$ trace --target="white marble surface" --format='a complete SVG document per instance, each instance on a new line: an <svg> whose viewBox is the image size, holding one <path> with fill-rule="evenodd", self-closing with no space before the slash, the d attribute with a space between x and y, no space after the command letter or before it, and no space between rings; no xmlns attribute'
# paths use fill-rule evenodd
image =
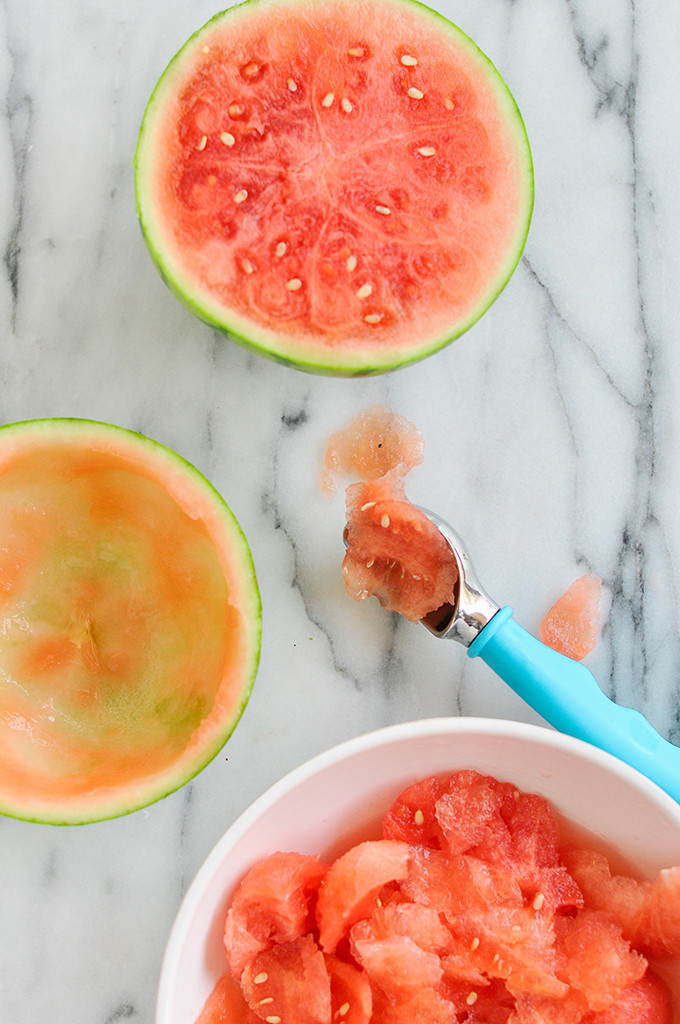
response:
<svg viewBox="0 0 680 1024"><path fill-rule="evenodd" d="M124 819L78 828L54 828L0 818L0 1023L5 1024L151 1024L161 957L171 923L187 885L218 837L247 804L288 769L338 741L381 725L415 717L468 714L538 720L483 664L468 661L461 647L436 642L425 630L345 598L340 572L343 501L322 496L318 476L326 438L358 411L380 401L413 420L425 434L426 462L410 477L410 497L443 513L465 538L488 591L532 631L553 599L584 570L601 574L605 585L603 634L588 663L607 694L642 710L664 735L680 742L680 658L678 580L680 565L680 187L680 8L674 0L445 0L438 6L473 36L505 75L525 117L536 165L536 208L525 256L501 298L470 333L433 358L388 376L358 381L311 377L266 361L216 337L175 302L153 269L136 223L131 160L145 102L162 68L188 35L216 11L208 0L5 1L0 7L0 422L52 415L95 417L138 430L176 449L206 473L230 503L251 542L264 603L264 643L258 680L247 712L224 752L194 782L159 804Z"/></svg>

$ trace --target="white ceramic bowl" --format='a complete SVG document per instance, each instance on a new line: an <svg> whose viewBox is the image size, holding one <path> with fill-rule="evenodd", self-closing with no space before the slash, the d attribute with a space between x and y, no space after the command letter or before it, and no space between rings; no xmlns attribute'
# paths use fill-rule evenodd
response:
<svg viewBox="0 0 680 1024"><path fill-rule="evenodd" d="M661 868L680 863L680 805L635 770L593 746L543 727L509 721L469 718L423 720L389 727L343 743L294 770L257 799L226 832L206 860L182 902L168 942L161 973L157 1004L157 1024L193 1024L214 984L226 967L221 937L228 900L241 877L260 858L278 849L332 857L374 831L391 801L407 784L427 775L471 767L545 796L562 815L614 846L643 873L652 875ZM676 986L680 1000L680 970Z"/></svg>

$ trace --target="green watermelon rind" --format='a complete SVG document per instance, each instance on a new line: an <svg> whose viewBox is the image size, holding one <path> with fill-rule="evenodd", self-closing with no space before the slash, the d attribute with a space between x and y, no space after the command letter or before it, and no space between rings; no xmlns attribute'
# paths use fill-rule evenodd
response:
<svg viewBox="0 0 680 1024"><path fill-rule="evenodd" d="M153 224L153 217L146 214L145 207L147 144L155 111L162 108L166 92L172 88L174 76L181 73L185 56L214 23L226 17L233 17L254 6L265 6L268 0L244 0L216 14L189 38L171 60L158 80L145 108L134 157L136 209L143 236L152 259L163 281L192 314L212 328L244 347L285 365L312 373L351 377L377 375L414 363L444 348L471 328L494 303L511 279L523 253L529 232L534 202L534 168L525 124L515 99L494 63L466 33L442 14L418 0L391 0L395 6L418 9L444 32L455 39L479 65L494 92L505 115L505 123L517 143L518 154L524 159L524 204L515 245L508 248L508 255L487 292L467 318L452 329L418 346L363 351L360 347L349 350L293 343L273 332L262 331L218 304L208 301L184 276L179 267L174 267Z"/></svg>
<svg viewBox="0 0 680 1024"><path fill-rule="evenodd" d="M19 421L0 426L0 447L14 435L25 437L33 433L52 440L89 437L115 440L116 450L145 451L161 469L181 474L217 513L232 555L237 552L240 566L239 580L244 599L241 604L248 627L248 658L243 670L243 682L238 701L231 705L228 713L215 727L208 742L200 746L195 757L187 764L181 759L170 771L152 776L149 781L135 782L118 794L105 794L100 802L77 799L72 813L68 811L69 800L59 806L54 802L22 807L4 797L0 780L0 815L35 823L61 826L86 824L120 817L142 809L174 793L197 776L220 752L234 731L244 712L251 695L260 659L262 604L253 558L245 534L225 499L198 469L172 449L135 431L102 421L68 417L54 417Z"/></svg>

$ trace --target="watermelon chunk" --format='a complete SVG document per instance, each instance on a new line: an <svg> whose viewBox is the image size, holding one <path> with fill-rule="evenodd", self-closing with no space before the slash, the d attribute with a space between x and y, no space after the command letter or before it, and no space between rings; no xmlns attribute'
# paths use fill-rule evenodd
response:
<svg viewBox="0 0 680 1024"><path fill-rule="evenodd" d="M259 1018L272 1024L293 1021L297 1024L331 1024L331 996L330 983L324 956L310 934L290 942L283 942L258 953L244 969L241 979L242 988L249 1007Z"/></svg>
<svg viewBox="0 0 680 1024"><path fill-rule="evenodd" d="M680 867L665 869L652 881L640 881L633 878L612 873L605 854L585 848L566 847L563 855L569 869L581 888L589 906L609 913L620 926L625 937L652 956L680 956Z"/></svg>
<svg viewBox="0 0 680 1024"><path fill-rule="evenodd" d="M346 492L347 515L346 540L347 547L342 568L347 593L357 601L374 595L385 609L397 612L412 621L418 621L430 612L454 601L454 591L458 578L457 565L448 543L429 518L405 498L401 466L378 479L350 485Z"/></svg>
<svg viewBox="0 0 680 1024"><path fill-rule="evenodd" d="M203 1008L194 1024L256 1024L261 1019L250 1010L240 986L231 974L227 973L218 979Z"/></svg>
<svg viewBox="0 0 680 1024"><path fill-rule="evenodd" d="M382 372L430 354L470 327L492 303L512 274L524 246L533 204L533 174L527 137L516 104L492 64L462 31L426 6L403 0L375 0L371 3L253 0L225 10L192 36L161 76L146 109L135 156L137 210L146 241L163 278L192 312L241 343L296 367L328 373L359 374Z"/></svg>
<svg viewBox="0 0 680 1024"><path fill-rule="evenodd" d="M319 890L316 912L321 947L327 952L332 953L355 922L370 915L375 906L379 893L390 882L404 878L408 871L409 848L407 844L388 840L365 841L354 847L335 861L324 878Z"/></svg>
<svg viewBox="0 0 680 1024"><path fill-rule="evenodd" d="M333 434L328 440L321 479L322 490L329 494L335 493L335 479L339 474L352 475L361 480L370 480L380 478L399 466L403 475L422 462L424 455L424 444L422 436L416 427L407 419L390 411L384 406L376 405L354 417L344 429Z"/></svg>
<svg viewBox="0 0 680 1024"><path fill-rule="evenodd" d="M667 987L658 977L648 970L644 977L628 986L611 1006L605 1010L586 1014L582 1019L582 1024L672 1024L673 1016L672 997Z"/></svg>
<svg viewBox="0 0 680 1024"><path fill-rule="evenodd" d="M326 966L330 981L331 1001L331 1014L333 1021L342 1020L344 1024L368 1024L371 1020L373 1001L371 985L365 973L355 965L341 960L329 953L326 957Z"/></svg>
<svg viewBox="0 0 680 1024"><path fill-rule="evenodd" d="M277 852L255 864L238 885L226 915L224 941L228 962L234 976L239 979L244 969L257 953L278 943L287 942L300 938L310 931L312 924L312 900L328 868L318 858L294 853Z"/></svg>
<svg viewBox="0 0 680 1024"><path fill-rule="evenodd" d="M598 639L600 624L600 613L599 608L602 592L602 579L592 574L587 574L576 580L549 610L539 626L539 634L542 642L563 654L576 660L581 660L595 648Z"/></svg>

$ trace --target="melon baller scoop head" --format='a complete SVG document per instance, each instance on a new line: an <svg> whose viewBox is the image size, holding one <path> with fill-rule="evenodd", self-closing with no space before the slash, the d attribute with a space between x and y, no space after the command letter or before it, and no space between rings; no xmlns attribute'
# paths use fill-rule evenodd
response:
<svg viewBox="0 0 680 1024"><path fill-rule="evenodd" d="M499 606L485 592L479 583L461 539L446 521L431 511L421 508L445 539L456 561L458 577L452 601L427 615L420 621L435 637L456 640L466 648L470 657L479 657L525 701L556 729L607 751L645 775L680 803L680 748L661 737L638 711L615 704L605 695L588 669L582 664L551 649L522 628L514 619L512 608Z"/></svg>

